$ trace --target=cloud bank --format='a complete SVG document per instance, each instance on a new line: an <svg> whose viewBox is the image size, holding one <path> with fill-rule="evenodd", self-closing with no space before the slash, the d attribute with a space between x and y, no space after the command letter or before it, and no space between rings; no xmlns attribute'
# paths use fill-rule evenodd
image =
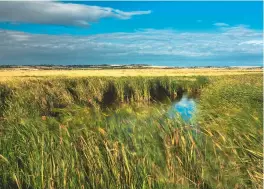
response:
<svg viewBox="0 0 264 189"><path fill-rule="evenodd" d="M253 30L245 26L238 26L234 27L227 27L221 28L214 33L198 32L180 32L173 30L156 30L152 29L144 30L140 30L130 33L118 33L100 34L85 36L57 35L33 34L4 30L0 30L0 64L15 64L19 65L40 64L135 64L139 63L157 65L186 66L223 66L230 65L261 66L263 53L262 48L263 44L261 31Z"/></svg>
<svg viewBox="0 0 264 189"><path fill-rule="evenodd" d="M228 27L230 25L226 23L218 23L220 22L212 24L215 26L222 27Z"/></svg>
<svg viewBox="0 0 264 189"><path fill-rule="evenodd" d="M0 2L0 22L26 23L45 24L59 25L80 26L84 27L103 18L108 18L110 17L120 19L129 19L134 16L141 15L149 14L152 12L150 10L146 11L136 11L126 12L116 9L106 7L92 6L81 4L66 3L46 1L26 1L24 2L6 1L4 2Z"/></svg>

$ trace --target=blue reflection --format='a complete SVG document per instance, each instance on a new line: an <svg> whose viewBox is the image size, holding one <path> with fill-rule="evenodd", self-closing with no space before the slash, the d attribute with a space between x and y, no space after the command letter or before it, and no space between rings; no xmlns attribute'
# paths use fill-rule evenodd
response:
<svg viewBox="0 0 264 189"><path fill-rule="evenodd" d="M183 96L180 101L173 103L171 109L170 107L169 113L168 111L170 117L173 118L176 116L180 116L185 122L190 122L192 117L193 117L196 107L196 105L195 101L191 98L187 98L187 96Z"/></svg>

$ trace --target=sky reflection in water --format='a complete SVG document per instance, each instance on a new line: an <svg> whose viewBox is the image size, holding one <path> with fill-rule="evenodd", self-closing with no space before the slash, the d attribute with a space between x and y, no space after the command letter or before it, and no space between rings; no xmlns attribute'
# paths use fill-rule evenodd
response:
<svg viewBox="0 0 264 189"><path fill-rule="evenodd" d="M195 112L196 108L196 104L193 98L187 98L187 96L183 96L181 100L172 104L172 105L168 112L170 117L172 118L178 115L179 116L186 122L190 122Z"/></svg>

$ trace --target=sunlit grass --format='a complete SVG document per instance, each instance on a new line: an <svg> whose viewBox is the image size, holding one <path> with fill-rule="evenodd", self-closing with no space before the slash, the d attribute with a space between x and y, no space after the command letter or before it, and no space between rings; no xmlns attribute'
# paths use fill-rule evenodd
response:
<svg viewBox="0 0 264 189"><path fill-rule="evenodd" d="M56 77L70 77L70 78L95 76L98 77L103 77L107 76L116 77L139 76L200 76L211 76L232 75L255 74L261 74L263 70L262 68L253 68L249 69L243 68L187 68L161 69L157 68L139 69L85 69L62 70L56 69L49 70L33 69L27 69L25 70L16 68L8 69L0 69L0 81L13 80L24 80L30 78Z"/></svg>
<svg viewBox="0 0 264 189"><path fill-rule="evenodd" d="M262 168L263 106L262 75L247 75L245 76L231 76L210 78L200 77L187 80L181 77L156 77L114 78L92 78L41 80L29 80L25 82L14 82L1 84L0 157L0 188L150 188L262 188L262 182L263 172ZM179 93L180 89L185 91L192 95L199 95L198 110L195 126L191 126L176 118L172 119L167 113L168 108L166 104L153 104L153 101L166 101L175 93ZM106 94L110 94L115 96L114 100L107 104Z"/></svg>

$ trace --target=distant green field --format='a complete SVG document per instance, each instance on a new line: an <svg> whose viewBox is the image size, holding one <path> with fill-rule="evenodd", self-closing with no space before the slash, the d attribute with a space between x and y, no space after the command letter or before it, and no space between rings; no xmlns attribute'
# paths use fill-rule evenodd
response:
<svg viewBox="0 0 264 189"><path fill-rule="evenodd" d="M243 75L208 76L132 77L107 77L49 78L45 77L25 80L10 80L0 83L0 188L114 188L169 188L198 188L202 189L217 188L262 188L263 174L263 79L262 74L249 74ZM172 101L179 100L184 93L197 100L197 112L191 125L178 117L167 117L168 108Z"/></svg>

